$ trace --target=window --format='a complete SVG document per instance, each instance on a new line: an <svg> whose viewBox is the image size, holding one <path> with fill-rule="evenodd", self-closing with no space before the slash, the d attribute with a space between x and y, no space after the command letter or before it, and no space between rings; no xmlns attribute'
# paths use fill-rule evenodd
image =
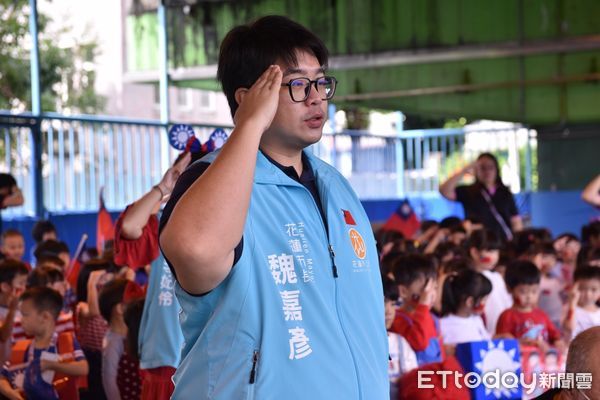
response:
<svg viewBox="0 0 600 400"><path fill-rule="evenodd" d="M201 90L203 91L199 91L199 109L204 112L214 112L216 109L216 93L212 91L205 91Z"/></svg>
<svg viewBox="0 0 600 400"><path fill-rule="evenodd" d="M176 95L177 105L180 109L185 110L191 110L193 107L193 90L189 88L176 88Z"/></svg>

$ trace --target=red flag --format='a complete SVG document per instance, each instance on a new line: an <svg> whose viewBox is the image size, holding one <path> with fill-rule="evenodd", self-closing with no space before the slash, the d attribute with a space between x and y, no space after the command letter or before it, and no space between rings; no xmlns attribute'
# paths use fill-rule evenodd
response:
<svg viewBox="0 0 600 400"><path fill-rule="evenodd" d="M412 239L414 235L420 228L420 222L407 199L406 199L401 202L399 206L383 226L382 229L400 232L407 238Z"/></svg>
<svg viewBox="0 0 600 400"><path fill-rule="evenodd" d="M350 211L342 209L346 225L356 225L356 223Z"/></svg>
<svg viewBox="0 0 600 400"><path fill-rule="evenodd" d="M104 247L106 241L114 239L114 225L111 217L105 206L103 198L103 189L101 187L99 197L99 203L100 205L97 218L97 223L96 242L98 253L102 254Z"/></svg>

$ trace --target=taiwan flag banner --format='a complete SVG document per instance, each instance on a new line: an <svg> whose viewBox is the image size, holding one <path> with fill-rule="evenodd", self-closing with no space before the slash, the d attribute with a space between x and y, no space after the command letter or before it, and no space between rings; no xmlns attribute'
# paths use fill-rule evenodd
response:
<svg viewBox="0 0 600 400"><path fill-rule="evenodd" d="M411 240L420 227L420 222L409 202L408 199L404 199L383 226L382 229L389 231L396 231L402 233L407 238Z"/></svg>
<svg viewBox="0 0 600 400"><path fill-rule="evenodd" d="M470 389L472 400L519 400L530 391L524 387L524 381L521 372L521 362L518 342L513 339L496 339L498 340L461 343L456 346L456 356L464 370L464 375L457 380Z"/></svg>

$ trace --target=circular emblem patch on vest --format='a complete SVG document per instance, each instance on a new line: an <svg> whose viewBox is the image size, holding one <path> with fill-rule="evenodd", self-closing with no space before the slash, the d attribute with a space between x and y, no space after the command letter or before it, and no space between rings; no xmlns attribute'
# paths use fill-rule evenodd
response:
<svg viewBox="0 0 600 400"><path fill-rule="evenodd" d="M366 246L364 241L362 237L358 231L353 228L349 230L349 235L352 247L356 255L359 259L364 259L366 255Z"/></svg>

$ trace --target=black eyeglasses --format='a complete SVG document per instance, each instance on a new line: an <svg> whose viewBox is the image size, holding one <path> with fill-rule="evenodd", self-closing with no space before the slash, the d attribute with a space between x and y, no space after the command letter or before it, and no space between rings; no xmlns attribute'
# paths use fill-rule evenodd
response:
<svg viewBox="0 0 600 400"><path fill-rule="evenodd" d="M292 79L287 83L282 83L282 86L287 86L291 97L294 102L304 102L309 97L313 84L318 93L324 94L323 100L330 100L334 95L336 88L337 80L333 77L329 76L325 76L316 79L315 81L305 77Z"/></svg>

